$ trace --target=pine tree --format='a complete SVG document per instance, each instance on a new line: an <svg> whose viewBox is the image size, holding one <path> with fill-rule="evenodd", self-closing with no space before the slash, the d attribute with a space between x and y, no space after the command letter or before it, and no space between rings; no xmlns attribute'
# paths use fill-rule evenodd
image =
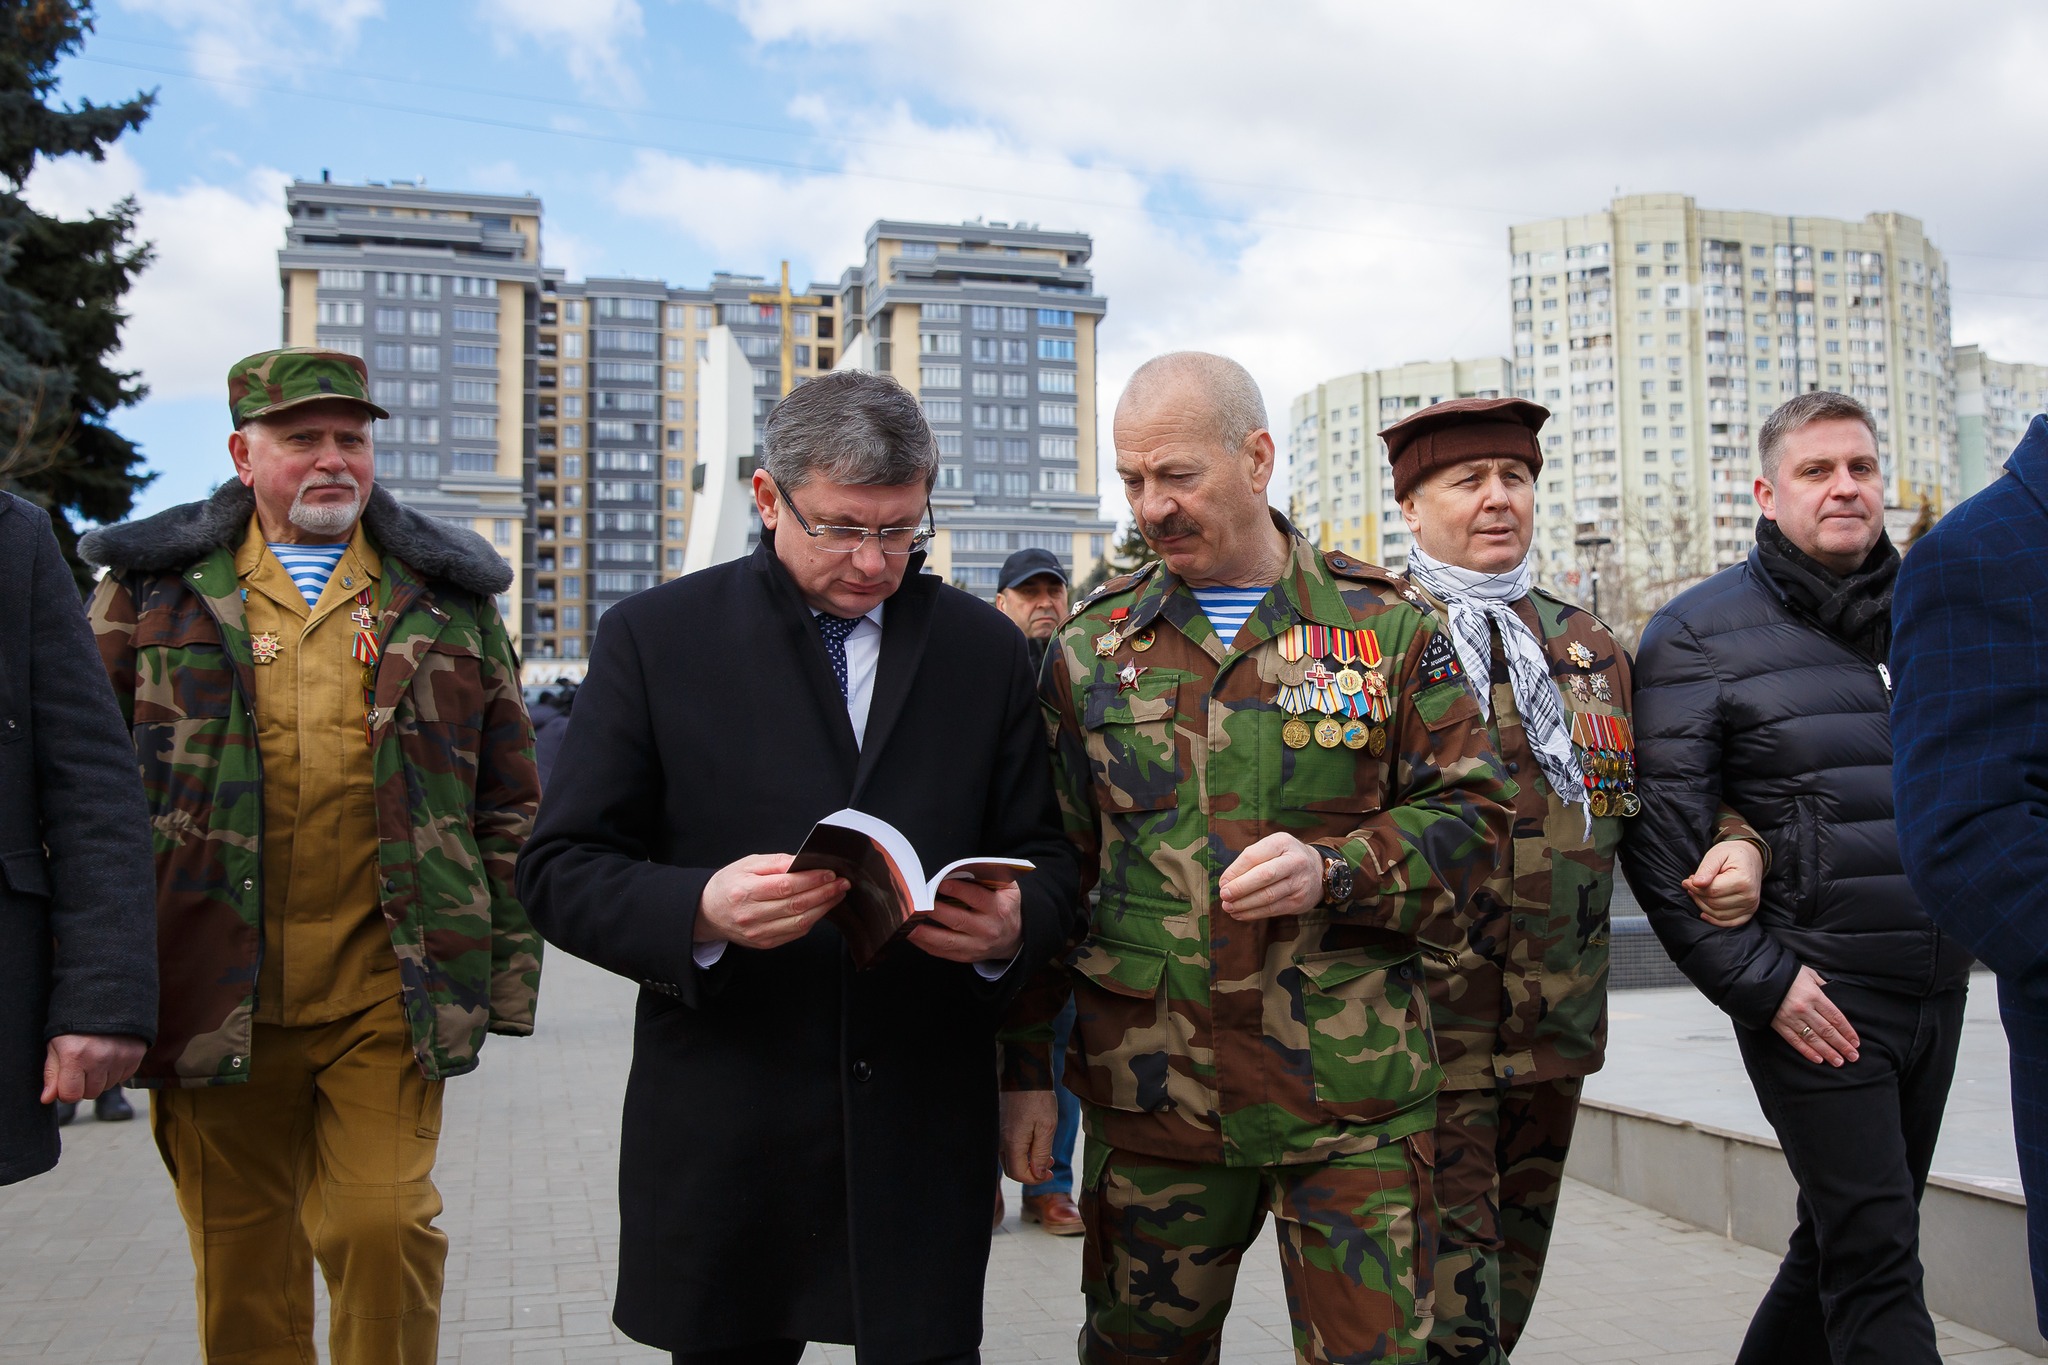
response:
<svg viewBox="0 0 2048 1365"><path fill-rule="evenodd" d="M107 363L126 317L119 302L150 257L149 247L133 241L137 207L132 199L74 221L35 212L22 193L38 159L80 154L103 161L106 146L147 119L155 98L153 92L116 105L53 105L58 60L79 48L93 24L90 5L61 0L0 0L0 486L49 508L61 543L84 587L90 579L76 561L74 515L104 523L127 515L136 494L151 478L133 444L106 424L114 410L138 401L146 391L133 373L114 370Z"/></svg>

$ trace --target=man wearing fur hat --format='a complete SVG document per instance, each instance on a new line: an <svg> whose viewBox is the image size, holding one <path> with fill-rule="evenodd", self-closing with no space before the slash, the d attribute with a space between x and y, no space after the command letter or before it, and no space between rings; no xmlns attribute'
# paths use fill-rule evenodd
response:
<svg viewBox="0 0 2048 1365"><path fill-rule="evenodd" d="M132 1084L153 1087L152 1126L189 1230L205 1358L249 1362L313 1360L313 1262L320 1263L332 1299L331 1359L339 1365L434 1361L446 1244L433 1180L444 1079L474 1069L484 1034L532 1031L542 944L512 892L513 863L539 799L530 732L509 637L494 603L512 573L482 538L402 507L373 485L372 419L389 415L368 400L364 362L341 352L292 349L250 355L229 370L234 479L207 500L88 535L80 552L106 570L88 609L101 653L133 735L154 826L162 996L156 1038Z"/></svg>

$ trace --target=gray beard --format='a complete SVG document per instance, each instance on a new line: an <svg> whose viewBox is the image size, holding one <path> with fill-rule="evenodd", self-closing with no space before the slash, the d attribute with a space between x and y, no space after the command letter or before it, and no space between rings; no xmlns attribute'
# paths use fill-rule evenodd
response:
<svg viewBox="0 0 2048 1365"><path fill-rule="evenodd" d="M309 505L305 500L305 489L301 489L288 513L288 520L299 529L315 535L338 537L352 530L362 509L362 500L359 496L347 504L327 504Z"/></svg>

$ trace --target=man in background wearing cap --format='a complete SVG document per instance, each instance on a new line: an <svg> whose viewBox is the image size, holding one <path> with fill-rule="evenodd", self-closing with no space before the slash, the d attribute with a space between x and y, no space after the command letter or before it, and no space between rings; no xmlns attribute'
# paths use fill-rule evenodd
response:
<svg viewBox="0 0 2048 1365"><path fill-rule="evenodd" d="M422 1365L435 1360L446 1236L432 1225L442 1206L432 1181L445 1078L474 1069L485 1032L532 1032L542 945L512 891L512 869L539 795L509 635L494 605L512 573L483 539L408 509L373 487L372 419L389 415L367 399L364 362L345 353L292 349L249 356L229 370L234 474L209 499L87 535L80 553L106 570L88 608L103 660L132 731L154 826L161 998L157 1032L134 1083L155 1088L151 1123L186 1222L196 1267L200 1336L208 1360L299 1362L314 1359L312 1262L320 1262L332 1302L330 1354L336 1365Z"/></svg>
<svg viewBox="0 0 2048 1365"><path fill-rule="evenodd" d="M1438 1096L1435 1166L1440 1219L1430 1360L1491 1365L1507 1359L1529 1318L1545 1258L1583 1077L1601 1066L1605 1039L1609 909L1621 823L1636 812L1628 657L1597 618L1534 586L1529 562L1545 407L1515 398L1461 398L1425 408L1384 431L1397 497L1414 540L1406 574L1448 624L1467 685L1485 716L1492 743L1517 787L1510 850L1464 917L1439 916L1422 931L1434 1028L1445 1083ZM1737 903L1761 884L1760 846L1736 842L1694 896Z"/></svg>
<svg viewBox="0 0 2048 1365"><path fill-rule="evenodd" d="M1056 556L1046 548L1026 548L1009 555L1001 568L994 604L1025 633L1033 679L1039 676L1052 637L1069 613L1069 581ZM1057 1092L1058 1120L1053 1139L1050 1179L1024 1185L1022 1216L1056 1236L1079 1236L1085 1228L1073 1199L1072 1157L1080 1125L1079 1099L1062 1085L1065 1055L1075 1015L1071 997L1054 1020L1052 1044L1053 1083ZM998 1194L997 1221L1001 1218L1001 1198Z"/></svg>

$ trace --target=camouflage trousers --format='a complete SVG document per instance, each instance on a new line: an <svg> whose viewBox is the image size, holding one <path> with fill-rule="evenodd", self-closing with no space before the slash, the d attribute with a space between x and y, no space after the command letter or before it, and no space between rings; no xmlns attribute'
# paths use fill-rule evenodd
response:
<svg viewBox="0 0 2048 1365"><path fill-rule="evenodd" d="M1275 1218L1296 1358L1321 1365L1349 1362L1420 1362L1430 1323L1431 1134L1424 1132L1372 1151L1318 1165L1249 1167L1180 1163L1118 1150L1088 1138L1080 1200L1086 1231L1082 1267L1086 1314L1078 1348L1083 1365L1125 1365L1130 1362L1206 1365L1219 1360L1221 1335L1243 1253L1256 1237L1270 1209Z"/></svg>
<svg viewBox="0 0 2048 1365"><path fill-rule="evenodd" d="M1529 1320L1544 1265L1583 1080L1574 1077L1507 1088L1439 1092L1436 1137L1435 1185L1439 1208L1434 1321L1427 1358L1450 1365L1495 1365L1506 1360Z"/></svg>

